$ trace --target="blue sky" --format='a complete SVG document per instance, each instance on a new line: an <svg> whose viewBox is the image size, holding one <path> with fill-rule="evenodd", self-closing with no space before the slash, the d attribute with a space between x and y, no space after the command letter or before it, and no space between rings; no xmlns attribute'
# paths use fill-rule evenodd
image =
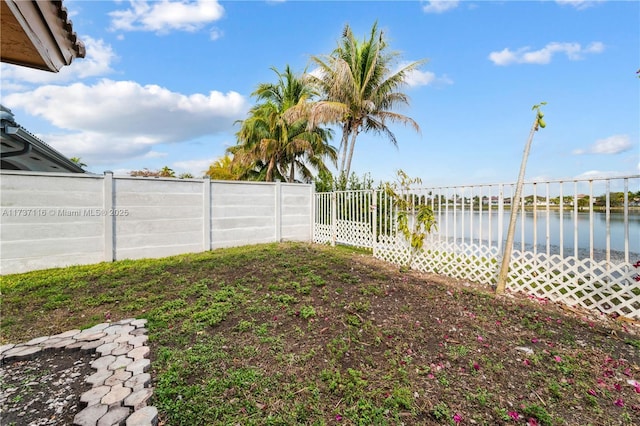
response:
<svg viewBox="0 0 640 426"><path fill-rule="evenodd" d="M282 70L288 64L297 72L312 71L310 56L331 53L346 23L360 39L365 37L375 20L404 61L429 60L410 79L404 90L411 98L410 107L399 110L419 122L421 133L397 125L391 127L399 142L397 149L385 138L362 134L358 140L352 168L357 174L370 173L375 180L392 180L398 168L421 178L425 184L438 185L508 182L516 180L523 148L535 116L530 107L543 101L547 128L536 133L527 169L527 179L640 174L640 80L635 73L640 67L640 2L634 1L362 1L97 1L65 0L75 30L87 46L87 55L55 75L5 64L1 65L2 103L14 112L16 121L66 155L81 157L92 173L112 170L121 175L133 169L168 167L199 176L235 142L236 120L244 119L254 100L250 95L259 83L276 81L271 66ZM335 132L334 145L339 143L340 132Z"/></svg>

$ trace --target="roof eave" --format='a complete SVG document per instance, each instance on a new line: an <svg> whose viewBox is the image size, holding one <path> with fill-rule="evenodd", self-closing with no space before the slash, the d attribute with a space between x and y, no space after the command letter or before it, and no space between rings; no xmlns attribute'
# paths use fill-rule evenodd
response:
<svg viewBox="0 0 640 426"><path fill-rule="evenodd" d="M66 8L62 6L62 0L38 1L2 0L16 19L30 43L39 56L36 60L27 61L10 57L10 52L6 56L3 51L2 61L15 64L56 72L66 65L70 65L74 58L83 58L86 52L84 44L78 38L76 33L72 31L72 23L69 19Z"/></svg>

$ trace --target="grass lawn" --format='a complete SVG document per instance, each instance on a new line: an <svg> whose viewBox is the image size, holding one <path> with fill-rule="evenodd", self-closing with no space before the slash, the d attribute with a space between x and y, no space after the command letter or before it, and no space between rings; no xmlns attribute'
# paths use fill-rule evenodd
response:
<svg viewBox="0 0 640 426"><path fill-rule="evenodd" d="M632 384L640 378L640 340L620 323L610 327L566 312L554 304L541 304L520 296L496 298L483 288L414 272L400 273L397 267L373 259L371 255L352 249L294 243L250 246L153 260L129 261L48 270L2 277L0 344L13 343L112 320L134 317L148 319L155 404L163 425L334 425L419 425L516 425L640 425L640 387Z"/></svg>

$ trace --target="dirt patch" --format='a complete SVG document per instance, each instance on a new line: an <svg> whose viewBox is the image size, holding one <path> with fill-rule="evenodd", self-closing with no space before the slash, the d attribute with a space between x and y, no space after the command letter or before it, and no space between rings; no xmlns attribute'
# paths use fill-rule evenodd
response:
<svg viewBox="0 0 640 426"><path fill-rule="evenodd" d="M640 425L640 343L637 325L516 293L496 298L489 287L419 272L400 273L399 268L354 250L305 244L272 244L155 260L119 263L11 277L3 295L3 337L12 342L112 319L132 317L148 318L154 397L162 424L313 424L440 425L445 424ZM41 321L60 318L64 325Z"/></svg>
<svg viewBox="0 0 640 426"><path fill-rule="evenodd" d="M29 360L21 361L11 361L3 363L0 370L0 397L3 425L72 425L74 416L81 410L80 403L80 395L91 389L91 385L85 383L85 379L94 372L90 366L90 362L95 358L95 354L85 354L78 352L70 352L61 351L42 353Z"/></svg>

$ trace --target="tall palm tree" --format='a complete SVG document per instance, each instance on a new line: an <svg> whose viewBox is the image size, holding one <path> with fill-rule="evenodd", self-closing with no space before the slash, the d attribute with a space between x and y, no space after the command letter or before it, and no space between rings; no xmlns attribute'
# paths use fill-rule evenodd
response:
<svg viewBox="0 0 640 426"><path fill-rule="evenodd" d="M312 178L309 165L319 170L326 170L324 160L328 159L335 162L337 155L335 149L329 145L330 130L319 127L309 128L305 118L289 121L286 116L286 111L292 107L306 103L315 93L310 85L294 74L288 65L281 74L277 69L272 68L278 77L277 83L261 83L253 94L260 102L251 109L248 118L241 122L241 129L237 132L238 144L228 149L228 153L234 154L234 161L240 163L249 174L263 176L266 181L281 179L291 182L295 180L297 169L305 180Z"/></svg>
<svg viewBox="0 0 640 426"><path fill-rule="evenodd" d="M358 135L363 132L371 132L384 135L397 147L397 139L388 127L389 123L407 124L419 132L419 125L411 118L393 111L397 106L410 104L408 96L400 90L406 82L407 74L425 62L424 60L412 62L393 71L400 53L389 51L383 32L379 30L376 22L372 27L369 38L361 41L356 39L349 25L345 25L338 47L329 55L311 57L318 68L316 75L311 74L307 77L325 95L321 101L294 109L289 115L289 119L296 119L302 116L308 117L309 128L326 123L340 124L342 129L342 138L340 148L340 173L349 176L354 149Z"/></svg>

